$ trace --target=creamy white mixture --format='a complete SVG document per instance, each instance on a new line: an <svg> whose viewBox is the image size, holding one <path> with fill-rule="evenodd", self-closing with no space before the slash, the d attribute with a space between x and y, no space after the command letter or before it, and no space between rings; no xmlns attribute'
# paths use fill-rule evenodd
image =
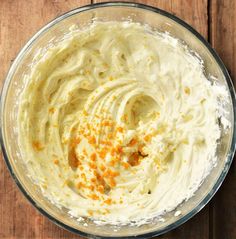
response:
<svg viewBox="0 0 236 239"><path fill-rule="evenodd" d="M19 136L22 151L31 176L42 189L44 194L58 206L67 208L73 216L88 216L97 220L113 223L136 221L141 221L174 209L184 200L192 196L211 169L215 160L216 141L220 133L217 121L217 96L203 72L202 62L177 40L168 35L154 32L136 23L97 23L84 30L74 32L71 36L49 49L45 53L32 68L32 73L29 77L29 83L23 92L20 104L19 125L20 129Z"/></svg>

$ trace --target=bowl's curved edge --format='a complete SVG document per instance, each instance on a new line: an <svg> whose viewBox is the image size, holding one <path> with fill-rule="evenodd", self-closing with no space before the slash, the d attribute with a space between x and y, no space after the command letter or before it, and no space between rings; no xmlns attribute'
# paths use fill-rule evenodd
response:
<svg viewBox="0 0 236 239"><path fill-rule="evenodd" d="M208 42L191 26L179 18L161 9L143 4L138 3L117 1L119 2L106 2L87 5L69 11L51 21L43 27L35 34L30 39L18 53L6 76L1 92L0 115L0 140L3 156L8 169L12 177L20 190L28 200L40 213L59 226L69 231L80 235L87 238L102 238L106 239L113 238L149 238L158 236L176 228L184 223L198 213L211 199L219 189L225 178L232 163L236 144L236 121L234 120L232 140L229 153L227 157L225 166L212 189L202 201L191 211L183 217L179 219L174 223L167 226L161 230L133 236L119 237L112 236L110 237L98 236L81 231L67 225L56 219L47 212L35 202L23 187L15 174L8 158L6 149L4 145L3 120L4 100L6 97L11 77L13 73L24 53L39 36L60 21L78 13L96 8L115 6L119 6L139 8L151 11L165 16L175 21L184 27L197 37L207 48L217 62L224 75L228 85L233 106L233 115L236 120L236 100L234 87L228 72L222 61L216 52Z"/></svg>

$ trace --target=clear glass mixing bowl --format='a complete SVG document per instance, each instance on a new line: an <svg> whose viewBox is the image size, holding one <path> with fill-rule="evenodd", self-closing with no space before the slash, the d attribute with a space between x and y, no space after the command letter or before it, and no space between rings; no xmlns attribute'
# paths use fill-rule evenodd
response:
<svg viewBox="0 0 236 239"><path fill-rule="evenodd" d="M185 222L205 206L220 186L226 175L232 161L235 148L235 92L230 78L224 65L216 53L200 34L184 22L176 17L162 10L144 5L132 3L122 3L116 2L91 5L79 8L71 11L57 18L48 24L36 33L23 48L19 53L9 71L3 87L1 99L1 142L3 154L7 165L12 175L20 189L32 204L43 214L55 223L71 231L79 234L83 236L100 238L121 237L129 238L134 236L146 238L158 235L173 229ZM216 77L217 84L225 86L229 93L229 98L224 103L224 107L228 113L224 116L231 122L232 126L229 130L222 130L217 150L218 159L218 164L212 171L192 198L178 206L176 210L181 210L182 214L178 216L174 216L175 211L169 213L165 215L165 221L162 222L154 220L148 224L137 227L131 226L127 226L116 227L111 225L101 226L94 224L91 220L86 220L86 223L77 221L75 218L70 217L65 209L59 209L51 203L44 197L39 189L30 179L27 175L27 169L21 156L18 144L18 133L17 124L18 102L19 97L26 83L24 77L30 70L33 58L39 49L54 43L69 31L70 26L75 24L81 28L93 22L94 19L105 21L122 21L127 19L146 24L161 31L167 31L173 36L182 40L192 49L199 54L204 61L206 75L212 75Z"/></svg>

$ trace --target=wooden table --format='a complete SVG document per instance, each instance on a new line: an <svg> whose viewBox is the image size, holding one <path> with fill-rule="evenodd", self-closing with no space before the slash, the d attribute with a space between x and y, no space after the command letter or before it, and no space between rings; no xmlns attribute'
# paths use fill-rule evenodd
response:
<svg viewBox="0 0 236 239"><path fill-rule="evenodd" d="M218 52L227 67L234 82L236 82L236 0L139 0L133 2L138 2L148 4L168 11L183 19L201 33L213 46ZM57 16L71 9L87 4L103 1L77 0L0 0L0 79L1 85L11 63L19 50L25 43L38 29ZM10 175L2 158L0 161L0 239L19 239L24 238L29 239L34 238L41 239L53 238L57 239L62 238L81 238L73 234L58 227L43 216L29 203L17 188ZM159 237L165 239L236 239L236 163L234 162L227 177L219 191L209 204L199 213L193 218L183 225L173 231Z"/></svg>

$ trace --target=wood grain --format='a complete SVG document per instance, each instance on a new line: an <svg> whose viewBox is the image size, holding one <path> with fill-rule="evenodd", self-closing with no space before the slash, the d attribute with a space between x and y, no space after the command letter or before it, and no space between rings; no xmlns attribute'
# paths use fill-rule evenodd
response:
<svg viewBox="0 0 236 239"><path fill-rule="evenodd" d="M235 59L236 49L236 37L235 33L236 19L235 15L236 9L236 4L234 0L171 0L137 0L133 2L138 2L155 6L170 12L181 18L191 25L206 38L210 35L210 40L226 64L231 73L234 80L236 76L236 63ZM0 84L2 84L5 75L11 63L19 50L25 43L38 29L57 16L69 10L85 4L89 4L91 0L0 0ZM81 238L58 227L37 212L28 202L17 188L5 166L3 160L0 160L0 239L22 239L20 238L34 239ZM236 214L235 210L236 206L236 181L235 162L227 178L220 191L214 198L211 204L205 208L192 219L177 229L160 237L164 239L232 239L236 238ZM93 2L102 2L99 0L94 0Z"/></svg>
<svg viewBox="0 0 236 239"><path fill-rule="evenodd" d="M123 1L141 3L150 5L167 11L175 15L188 23L204 36L206 39L208 35L208 27L207 22L208 24L207 5L207 0L196 0L198 1L190 0L135 0L131 1L129 0L125 0ZM106 0L94 0L93 2L95 3L102 2L106 2ZM114 1L118 1L120 0L116 0Z"/></svg>
<svg viewBox="0 0 236 239"><path fill-rule="evenodd" d="M2 83L6 73L12 61L20 49L30 37L44 25L57 16L71 9L90 3L90 0L66 0L68 1L60 0L51 1L49 0L0 0L0 82ZM81 238L58 227L43 216L31 205L17 188L10 175L2 159L0 161L0 239L49 239L53 238L57 239L62 238Z"/></svg>
<svg viewBox="0 0 236 239"><path fill-rule="evenodd" d="M210 8L210 18L211 22L210 33L210 40L213 46L217 51L220 56L224 62L229 71L234 84L236 86L236 15L235 17L236 9L236 1L226 0L212 0ZM236 164L235 159L227 176L225 181L219 191L213 199L210 205L211 212L212 218L212 224L211 233L213 239L232 239L236 238Z"/></svg>

